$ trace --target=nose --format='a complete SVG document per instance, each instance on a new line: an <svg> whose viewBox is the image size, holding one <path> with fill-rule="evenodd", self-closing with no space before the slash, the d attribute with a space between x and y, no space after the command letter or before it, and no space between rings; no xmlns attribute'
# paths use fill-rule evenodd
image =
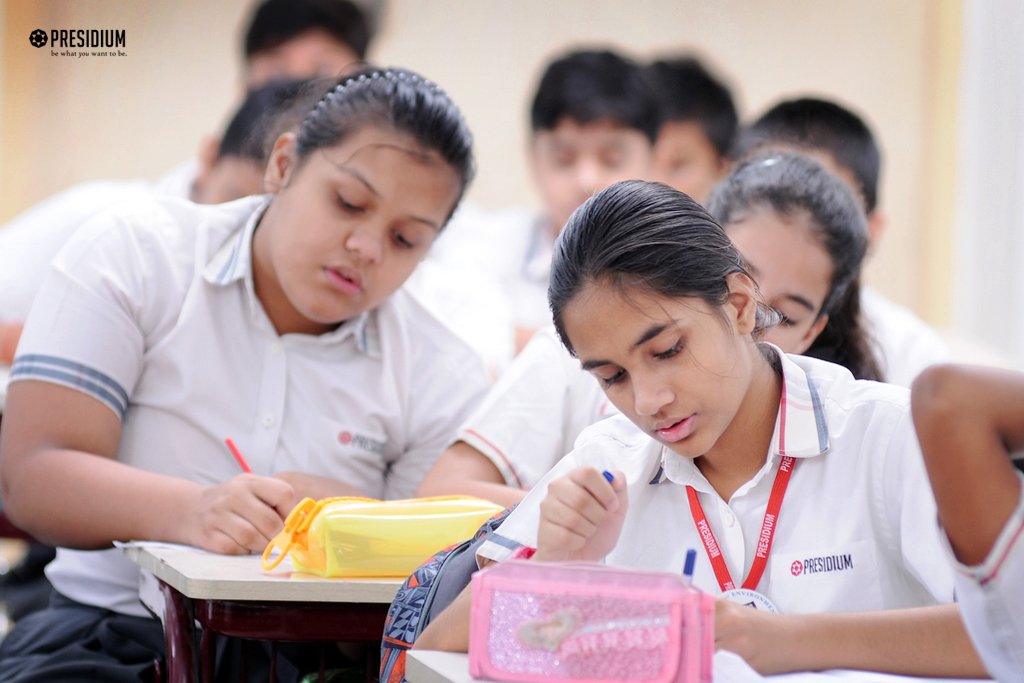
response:
<svg viewBox="0 0 1024 683"><path fill-rule="evenodd" d="M382 236L372 228L365 226L354 228L345 241L345 248L363 264L374 264L379 262L383 253Z"/></svg>
<svg viewBox="0 0 1024 683"><path fill-rule="evenodd" d="M648 417L656 415L674 400L674 394L669 384L659 378L656 372L638 375L634 373L632 377L635 410L638 415Z"/></svg>
<svg viewBox="0 0 1024 683"><path fill-rule="evenodd" d="M587 198L604 188L604 175L600 164L596 159L588 158L583 158L578 162L575 173L575 182L580 195Z"/></svg>

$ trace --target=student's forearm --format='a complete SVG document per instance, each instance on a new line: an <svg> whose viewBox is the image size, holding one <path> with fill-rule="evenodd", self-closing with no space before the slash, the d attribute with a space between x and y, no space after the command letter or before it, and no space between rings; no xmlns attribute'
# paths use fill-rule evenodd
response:
<svg viewBox="0 0 1024 683"><path fill-rule="evenodd" d="M438 615L418 637L413 648L421 650L438 650L456 652L468 652L469 629L471 602L469 585L460 594L442 613Z"/></svg>
<svg viewBox="0 0 1024 683"><path fill-rule="evenodd" d="M431 487L421 487L418 494L423 496L442 495L460 495L473 496L494 502L505 507L509 507L518 503L526 496L527 491L498 483L464 480L454 480L442 489L435 489Z"/></svg>
<svg viewBox="0 0 1024 683"><path fill-rule="evenodd" d="M200 485L180 479L137 469L110 459L75 451L59 450L42 450L21 461L15 470L7 472L11 485L5 487L4 510L12 522L48 544L87 549L109 547L112 540L144 539L188 543L181 535L179 522L190 505L197 505L202 489Z"/></svg>
<svg viewBox="0 0 1024 683"><path fill-rule="evenodd" d="M421 483L417 491L417 496L468 495L483 498L507 507L519 503L525 496L527 491L507 485L501 472L485 455L466 442L459 441L445 451Z"/></svg>
<svg viewBox="0 0 1024 683"><path fill-rule="evenodd" d="M812 671L838 668L867 670L923 677L959 677L982 678L988 676L971 644L962 622L956 605L939 606L865 613L797 615L782 615L775 637L779 640L772 649L772 659L764 668L751 663L763 673L780 673L786 671Z"/></svg>
<svg viewBox="0 0 1024 683"><path fill-rule="evenodd" d="M959 560L972 566L983 561L1019 500L1020 484L1006 453L1024 446L1024 375L964 366L935 366L925 371L914 383L912 398L913 415L925 463L938 508L939 519Z"/></svg>

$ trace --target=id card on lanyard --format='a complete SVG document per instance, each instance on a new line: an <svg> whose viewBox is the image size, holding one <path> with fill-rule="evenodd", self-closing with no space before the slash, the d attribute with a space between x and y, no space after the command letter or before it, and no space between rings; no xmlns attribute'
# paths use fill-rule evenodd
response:
<svg viewBox="0 0 1024 683"><path fill-rule="evenodd" d="M695 525L721 590L723 598L749 606L777 613L778 609L768 598L756 590L766 568L779 517L781 507L796 461L794 457L783 455L770 494L759 536L754 559L749 572L741 587L737 588L724 559L719 545L694 488L687 484L688 502ZM780 428L779 451L784 453L785 417L786 396L784 387L780 403Z"/></svg>

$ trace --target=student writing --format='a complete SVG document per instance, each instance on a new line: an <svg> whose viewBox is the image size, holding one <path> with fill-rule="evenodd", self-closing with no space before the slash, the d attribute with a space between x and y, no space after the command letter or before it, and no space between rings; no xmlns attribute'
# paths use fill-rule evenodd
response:
<svg viewBox="0 0 1024 683"><path fill-rule="evenodd" d="M851 191L812 159L793 153L773 153L741 164L717 189L710 201L710 212L718 218L746 262L768 304L781 313L780 324L764 330L764 338L789 353L805 353L841 364L859 378L879 379L878 367L860 322L856 284L868 242L863 212ZM421 496L460 493L481 496L509 506L519 501L572 446L585 427L617 412L594 378L563 348L552 328L539 331L459 431L456 443L446 450L419 487Z"/></svg>
<svg viewBox="0 0 1024 683"><path fill-rule="evenodd" d="M583 433L572 452L541 481L478 552L484 560L505 560L520 546L535 546L534 561L581 560L677 572L691 546L703 552L693 584L722 597L716 608L716 646L736 652L761 673L834 668L857 668L925 675L980 675L982 670L953 603L953 573L942 564L938 535L929 523L935 509L919 457L905 388L855 380L845 368L815 359L787 355L753 338L765 319L753 282L734 247L711 216L687 196L663 185L632 181L610 186L580 207L559 238L548 292L556 328L566 346L599 381L622 414L600 422ZM417 648L465 649L469 594L464 592L420 637ZM611 484L601 475L604 469L615 475Z"/></svg>
<svg viewBox="0 0 1024 683"><path fill-rule="evenodd" d="M274 144L265 179L272 194L209 207L155 197L98 216L62 251L33 307L12 370L0 451L0 472L5 510L16 524L61 548L47 572L59 596L51 608L19 623L0 647L0 681L38 675L72 662L108 681L138 675L162 655L161 627L138 604L138 570L109 545L114 539L150 539L190 544L219 553L261 551L298 498L340 495L408 497L488 382L476 355L400 288L452 214L472 174L471 136L459 111L440 87L407 70L362 71L329 91L305 118L297 134L285 133ZM222 439L231 435L252 467L253 474L240 474ZM133 638L84 648L80 644L113 627Z"/></svg>

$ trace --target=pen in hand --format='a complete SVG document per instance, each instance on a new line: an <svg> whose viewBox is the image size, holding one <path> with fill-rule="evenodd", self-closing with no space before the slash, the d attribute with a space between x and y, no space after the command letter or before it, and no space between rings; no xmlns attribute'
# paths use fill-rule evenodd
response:
<svg viewBox="0 0 1024 683"><path fill-rule="evenodd" d="M230 437L225 438L225 444L241 468L246 473L253 473L251 468L238 448Z"/></svg>
<svg viewBox="0 0 1024 683"><path fill-rule="evenodd" d="M683 578L688 585L692 583L697 555L697 551L691 547L687 551L684 563L683 574Z"/></svg>

